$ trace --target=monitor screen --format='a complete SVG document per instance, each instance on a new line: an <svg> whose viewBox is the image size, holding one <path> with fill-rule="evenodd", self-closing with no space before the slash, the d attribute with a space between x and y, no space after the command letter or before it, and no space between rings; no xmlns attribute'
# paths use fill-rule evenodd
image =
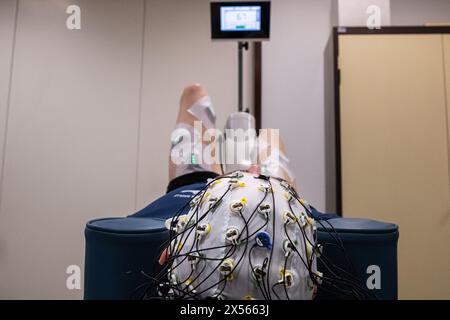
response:
<svg viewBox="0 0 450 320"><path fill-rule="evenodd" d="M269 39L270 33L270 1L261 1L259 2L211 2L211 33L213 39Z"/></svg>
<svg viewBox="0 0 450 320"><path fill-rule="evenodd" d="M220 8L220 13L221 31L235 31L239 32L246 31L261 31L261 6L224 6Z"/></svg>

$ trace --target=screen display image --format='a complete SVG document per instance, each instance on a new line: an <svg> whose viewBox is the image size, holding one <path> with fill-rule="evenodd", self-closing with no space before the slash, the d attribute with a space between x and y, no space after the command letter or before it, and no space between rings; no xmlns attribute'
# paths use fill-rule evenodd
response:
<svg viewBox="0 0 450 320"><path fill-rule="evenodd" d="M254 1L238 2L222 1L220 2L211 2L211 39L234 40L240 41L244 39L255 40L270 40L270 1Z"/></svg>
<svg viewBox="0 0 450 320"><path fill-rule="evenodd" d="M261 31L261 6L225 6L220 8L220 19L221 31L234 31L238 32L247 31Z"/></svg>

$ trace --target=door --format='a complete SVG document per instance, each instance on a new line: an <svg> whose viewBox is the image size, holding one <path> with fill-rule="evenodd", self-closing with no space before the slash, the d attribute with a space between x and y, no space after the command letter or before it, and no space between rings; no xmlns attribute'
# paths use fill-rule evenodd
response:
<svg viewBox="0 0 450 320"><path fill-rule="evenodd" d="M399 299L418 298L431 299L450 298L450 251L447 246L450 241L450 209L448 129L442 35L438 34L339 35L339 66L341 70L340 98L341 134L342 209L344 217L363 217L396 223L400 228L399 253ZM450 61L449 39L446 35L447 60Z"/></svg>

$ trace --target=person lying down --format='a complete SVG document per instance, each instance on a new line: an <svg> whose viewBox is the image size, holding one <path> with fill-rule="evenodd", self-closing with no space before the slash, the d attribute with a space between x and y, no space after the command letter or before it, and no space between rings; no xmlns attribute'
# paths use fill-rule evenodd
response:
<svg viewBox="0 0 450 320"><path fill-rule="evenodd" d="M158 267L156 273L148 274L140 270L149 281L138 286L133 292L143 289L142 299L216 299L251 300L256 299L273 300L312 299L324 293L344 299L376 299L376 295L368 289L356 272L337 231L328 220L338 218L336 214L322 214L300 197L283 143L279 137L278 130L270 129L260 130L258 137L254 130L254 119L249 113L236 113L229 115L226 127L235 129L221 134L216 127L216 118L211 99L203 87L196 84L186 87L181 95L180 106L176 124L171 136L171 144L169 160L169 182L166 194L136 213L131 217L151 217L165 221L168 235L152 260ZM318 242L318 225L322 234L327 234L325 246L337 249L346 261L345 265L336 265Z"/></svg>
<svg viewBox="0 0 450 320"><path fill-rule="evenodd" d="M210 97L202 86L196 84L185 87L181 97L179 112L171 143L171 153L169 159L169 179L168 194L181 190L185 197L183 206L167 217L166 226L169 231L169 237L159 259L161 270L153 279L157 284L157 297L171 299L312 299L323 276L317 269L317 257L322 249L317 242L316 223L309 206L297 193L284 145L278 138L278 132L272 129L264 130L253 140L245 140L253 149L253 159L239 163L222 163L220 156L220 139L202 139L203 133L215 129L215 114ZM202 150L209 150L216 161L200 161Z"/></svg>

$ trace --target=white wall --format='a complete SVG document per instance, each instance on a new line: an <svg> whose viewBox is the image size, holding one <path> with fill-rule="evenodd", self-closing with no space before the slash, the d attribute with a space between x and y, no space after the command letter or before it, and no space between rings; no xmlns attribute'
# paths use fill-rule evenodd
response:
<svg viewBox="0 0 450 320"><path fill-rule="evenodd" d="M423 25L427 23L450 23L450 1L448 0L358 0L337 0L338 4L339 18L339 26L362 26L366 25L367 16L366 9L369 5L378 5L381 10L381 24L387 26Z"/></svg>
<svg viewBox="0 0 450 320"><path fill-rule="evenodd" d="M167 185L167 167L170 133L174 126L181 91L184 85L194 82L199 82L205 86L213 100L218 119L218 127L223 128L227 114L237 110L237 44L230 42L211 42L210 35L209 0L195 0L191 1L179 0L153 0L147 3L145 39L145 53L140 137L139 170L138 179L137 208L141 208L160 195ZM251 53L246 52L247 59Z"/></svg>
<svg viewBox="0 0 450 320"><path fill-rule="evenodd" d="M84 268L84 224L91 218L128 215L164 193L168 182L167 171L169 133L174 124L180 92L188 82L204 82L212 97L222 125L226 114L237 108L237 60L236 45L228 43L211 43L209 31L209 0L69 0L19 0L18 15L15 20L16 0L1 0L0 5L0 136L0 147L5 142L5 159L0 188L0 298L62 298L82 298L82 290L66 290L66 266L74 264ZM66 30L66 6L77 3L81 6L82 30ZM12 81L8 81L12 63ZM8 89L11 88L11 98L8 103Z"/></svg>
<svg viewBox="0 0 450 320"><path fill-rule="evenodd" d="M331 211L335 209L334 201L327 200L327 166L333 166L335 162L328 163L326 156L335 157L326 152L326 139L334 138L326 133L325 122L325 116L331 111L329 105L325 107L325 78L324 57L333 22L337 13L335 5L332 0L272 0L272 11L271 40L263 45L262 123L263 127L269 127L280 128L281 134L285 141L300 192L309 202L320 210L327 210ZM334 185L332 181L328 186L334 194Z"/></svg>
<svg viewBox="0 0 450 320"><path fill-rule="evenodd" d="M10 81L13 58L14 28L15 30L16 4L17 4L15 0L6 0L0 2L0 43L3 43L0 47L0 196L1 194L2 181L3 173L5 139L9 106ZM0 244L0 253L1 251L1 242Z"/></svg>
<svg viewBox="0 0 450 320"><path fill-rule="evenodd" d="M85 222L93 217L121 215L134 209L136 149L138 114L142 20L142 1L79 1L83 11L83 30L71 32L65 28L66 7L62 1L29 1L19 1L13 69L2 186L0 214L0 298L81 298L81 291L68 291L65 286L66 267L72 264L83 265L83 227Z"/></svg>
<svg viewBox="0 0 450 320"><path fill-rule="evenodd" d="M426 23L450 23L450 0L429 0L425 1L421 0L391 0L391 21L392 25L422 25Z"/></svg>

